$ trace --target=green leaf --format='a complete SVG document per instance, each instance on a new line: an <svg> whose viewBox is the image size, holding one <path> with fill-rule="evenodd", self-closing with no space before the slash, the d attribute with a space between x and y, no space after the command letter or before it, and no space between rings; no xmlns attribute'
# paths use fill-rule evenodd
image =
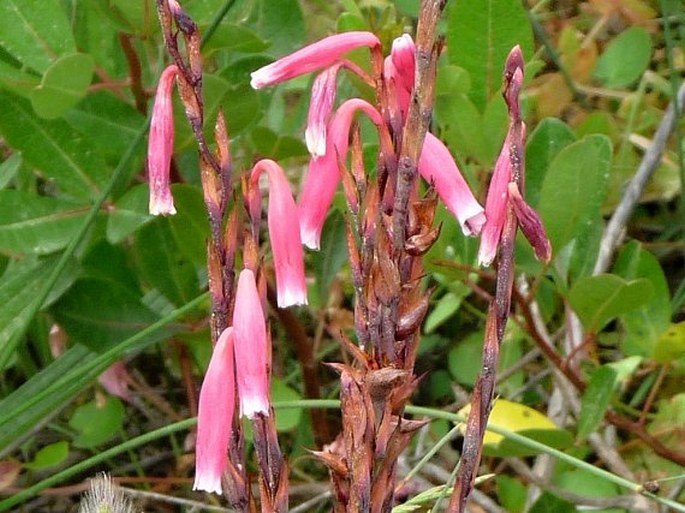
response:
<svg viewBox="0 0 685 513"><path fill-rule="evenodd" d="M441 297L430 311L426 319L424 327L424 332L428 334L432 333L439 326L451 318L454 313L456 313L459 308L464 297L464 294L458 295L452 292L448 292Z"/></svg>
<svg viewBox="0 0 685 513"><path fill-rule="evenodd" d="M653 288L649 280L643 278L629 281L612 274L602 274L579 279L569 292L568 300L586 329L593 332L598 332L609 322L618 316L646 304L650 301L653 294Z"/></svg>
<svg viewBox="0 0 685 513"><path fill-rule="evenodd" d="M298 0L281 0L274 2L267 0L260 0L259 5L258 32L270 41L271 45L271 53L276 57L280 57L298 48L304 40L306 33L306 28L303 14Z"/></svg>
<svg viewBox="0 0 685 513"><path fill-rule="evenodd" d="M575 494L579 494L579 490L582 496L599 498L604 497L614 497L620 495L620 490L617 485L606 480L600 479L594 474L586 470L580 469L572 469L561 473L554 477L554 484L559 487ZM592 513L624 513L627 511L622 508L592 508Z"/></svg>
<svg viewBox="0 0 685 513"><path fill-rule="evenodd" d="M269 129L264 127L256 127L250 132L250 137L254 145L256 152L264 155L268 155L275 160L281 160L292 157L305 156L309 154L303 141L299 138L288 136L280 136Z"/></svg>
<svg viewBox="0 0 685 513"><path fill-rule="evenodd" d="M330 287L338 272L348 258L344 216L336 209L327 217L322 233L321 250L310 254L311 262L315 272L319 306L324 309L328 303Z"/></svg>
<svg viewBox="0 0 685 513"><path fill-rule="evenodd" d="M59 57L76 51L75 45L69 21L58 0L2 0L0 4L0 45L17 60L41 74Z"/></svg>
<svg viewBox="0 0 685 513"><path fill-rule="evenodd" d="M47 254L63 248L67 245L81 224L88 211L88 206L77 206L71 203L48 197L40 197L30 193L11 189L0 191L0 253L19 255L24 254Z"/></svg>
<svg viewBox="0 0 685 513"><path fill-rule="evenodd" d="M91 56L87 54L77 53L62 57L51 65L45 73L40 85L33 90L30 97L34 109L39 116L48 119L53 119L59 117L79 102L87 94L87 89L91 82L94 68L94 62Z"/></svg>
<svg viewBox="0 0 685 513"><path fill-rule="evenodd" d="M93 448L106 442L113 438L122 430L125 410L120 400L112 396L107 396L103 404L93 401L77 408L69 422L69 426L77 431L74 441L74 446L82 448Z"/></svg>
<svg viewBox="0 0 685 513"><path fill-rule="evenodd" d="M153 221L155 218L149 214L148 208L149 194L149 188L147 184L141 184L132 188L119 199L109 210L106 232L107 240L113 244L117 244L143 226Z"/></svg>
<svg viewBox="0 0 685 513"><path fill-rule="evenodd" d="M198 188L181 184L176 184L171 187L178 213L167 218L177 245L182 255L191 262L203 267L206 265L207 258L206 241L208 240L210 231L207 210L202 193Z"/></svg>
<svg viewBox="0 0 685 513"><path fill-rule="evenodd" d="M527 487L517 480L504 474L499 474L496 479L497 489L497 495L501 504L508 513L521 513L525 510L525 506L527 495Z"/></svg>
<svg viewBox="0 0 685 513"><path fill-rule="evenodd" d="M685 356L685 322L671 324L661 335L656 342L653 353L653 357L657 362L665 364L681 359Z"/></svg>
<svg viewBox="0 0 685 513"><path fill-rule="evenodd" d="M531 205L536 206L540 196L542 185L551 162L561 150L576 140L571 128L562 121L556 118L545 118L539 123L531 134L526 145L526 199Z"/></svg>
<svg viewBox="0 0 685 513"><path fill-rule="evenodd" d="M133 144L145 121L145 117L127 102L105 91L97 91L89 94L74 108L65 113L65 119L70 125L104 155L113 162L117 162ZM138 164L131 164L132 169L137 169Z"/></svg>
<svg viewBox="0 0 685 513"><path fill-rule="evenodd" d="M652 45L650 36L646 29L639 27L631 27L613 39L601 56L594 71L594 76L602 82L604 86L611 88L620 88L628 86L640 78L649 64L652 52Z"/></svg>
<svg viewBox="0 0 685 513"><path fill-rule="evenodd" d="M48 445L40 449L36 454L31 462L25 464L24 466L32 470L42 470L59 465L60 464L65 461L69 453L69 444L65 441L60 441Z"/></svg>
<svg viewBox="0 0 685 513"><path fill-rule="evenodd" d="M458 342L450 351L448 357L448 367L451 375L461 384L472 388L480 370L480 366L483 344L483 334L480 332L475 332Z"/></svg>
<svg viewBox="0 0 685 513"><path fill-rule="evenodd" d="M171 303L178 306L184 304L198 294L199 284L195 266L182 255L175 241L167 219L159 217L155 222L145 226L137 232L135 242L140 264L141 277L162 293Z"/></svg>
<svg viewBox="0 0 685 513"><path fill-rule="evenodd" d="M276 427L278 431L289 431L298 426L302 419L302 408L289 408L279 410L276 419ZM276 402L285 401L297 401L302 400L301 394L286 385L281 379L272 379L270 391L272 401Z"/></svg>
<svg viewBox="0 0 685 513"><path fill-rule="evenodd" d="M669 288L662 268L656 257L648 251L644 250L638 242L632 241L624 246L617 258L613 271L625 279L645 278L651 282L654 293L650 301L642 306L621 316L621 320L626 330L626 336L623 342L623 347L626 354L635 354L643 356L652 356L655 346L669 326L672 313Z"/></svg>
<svg viewBox="0 0 685 513"><path fill-rule="evenodd" d="M207 54L219 50L227 52L236 52L251 53L260 52L264 50L269 46L267 42L260 38L258 34L246 27L229 23L221 23L206 45L203 48L203 53Z"/></svg>
<svg viewBox="0 0 685 513"><path fill-rule="evenodd" d="M587 228L587 222L600 215L600 209L606 193L606 187L610 166L612 151L609 139L604 136L589 136L562 149L551 162L543 181L538 208L554 250L559 251L572 239Z"/></svg>
<svg viewBox="0 0 685 513"><path fill-rule="evenodd" d="M100 189L107 180L110 172L101 156L68 124L63 119L43 120L37 118L29 102L5 91L0 91L0 131L12 148L21 151L25 160L39 170L46 180L53 181L63 192L75 198L89 200L97 198L100 194Z"/></svg>
<svg viewBox="0 0 685 513"><path fill-rule="evenodd" d="M606 365L600 367L594 371L586 390L584 392L581 401L581 408L578 420L577 435L579 440L585 440L587 436L596 430L602 421L609 405L617 380L617 372L611 367Z"/></svg>
<svg viewBox="0 0 685 513"><path fill-rule="evenodd" d="M49 276L56 261L53 257L43 261L37 261L29 259L10 265L0 280L0 302L3 306L0 310L0 348L5 347L17 331L30 320L27 317L38 293L43 283ZM62 274L60 279L44 303L43 308L55 301L74 281L77 269L74 262Z"/></svg>
<svg viewBox="0 0 685 513"><path fill-rule="evenodd" d="M0 164L0 190L8 186L13 180L19 171L23 160L20 152L15 152Z"/></svg>
<svg viewBox="0 0 685 513"><path fill-rule="evenodd" d="M472 84L470 96L480 111L484 110L487 103L501 88L504 61L510 50L517 44L521 46L525 58L530 59L533 53L533 35L525 9L519 0L461 0L450 4L448 15L447 42L450 62L464 68L470 75Z"/></svg>
<svg viewBox="0 0 685 513"><path fill-rule="evenodd" d="M131 292L128 288L109 281L88 278L77 281L52 309L53 313L57 321L74 341L80 342L95 351L106 351L119 342L130 337L156 320L157 316L143 305L139 296Z"/></svg>

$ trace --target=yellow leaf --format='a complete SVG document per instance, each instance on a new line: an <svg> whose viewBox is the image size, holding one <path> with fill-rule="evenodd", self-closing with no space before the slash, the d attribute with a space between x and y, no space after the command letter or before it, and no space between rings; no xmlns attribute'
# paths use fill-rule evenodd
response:
<svg viewBox="0 0 685 513"><path fill-rule="evenodd" d="M518 432L528 430L555 430L559 428L547 417L543 414L527 406L503 399L497 399L492 409L488 423L488 426L493 426L514 432ZM484 437L484 445L498 445L505 437L487 430ZM461 409L459 413L467 417L471 409L470 404ZM462 433L465 429L465 425L462 426Z"/></svg>

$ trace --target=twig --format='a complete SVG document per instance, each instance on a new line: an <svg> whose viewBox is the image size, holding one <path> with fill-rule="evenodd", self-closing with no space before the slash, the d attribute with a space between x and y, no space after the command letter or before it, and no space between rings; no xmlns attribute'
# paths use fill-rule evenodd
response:
<svg viewBox="0 0 685 513"><path fill-rule="evenodd" d="M619 243L627 222L649 179L659 163L668 138L674 127L677 118L676 111L676 104L678 115L682 112L682 106L685 101L685 81L680 87L676 96L669 105L654 136L652 144L646 151L635 175L626 189L618 206L606 227L600 246L598 257L592 274L599 274L607 270L615 250Z"/></svg>

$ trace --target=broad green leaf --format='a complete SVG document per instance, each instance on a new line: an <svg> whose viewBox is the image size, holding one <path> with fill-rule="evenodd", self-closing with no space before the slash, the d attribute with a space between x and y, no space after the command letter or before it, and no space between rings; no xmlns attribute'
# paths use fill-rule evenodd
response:
<svg viewBox="0 0 685 513"><path fill-rule="evenodd" d="M65 441L60 441L48 445L40 449L36 454L31 462L25 464L24 466L32 470L41 470L56 466L65 461L69 453L69 444Z"/></svg>
<svg viewBox="0 0 685 513"><path fill-rule="evenodd" d="M300 47L306 35L306 29L304 17L298 0L281 0L274 2L267 0L260 0L259 5L258 30L262 37L267 38L271 44L270 53L276 57L280 57Z"/></svg>
<svg viewBox="0 0 685 513"><path fill-rule="evenodd" d="M154 217L150 215L148 210L149 192L149 188L147 184L141 184L132 188L126 193L109 209L106 233L108 241L113 244L117 244L143 226L153 221Z"/></svg>
<svg viewBox="0 0 685 513"><path fill-rule="evenodd" d="M69 426L77 431L74 441L74 446L82 448L93 448L108 441L120 433L123 428L124 415L125 411L121 402L117 397L107 396L102 404L95 400L78 407L69 421Z"/></svg>
<svg viewBox="0 0 685 513"><path fill-rule="evenodd" d="M173 304L177 306L184 304L199 293L199 286L197 274L195 267L191 262L183 257L174 239L168 220L160 218L153 223L146 225L136 233L135 243L139 261L141 277L160 292Z"/></svg>
<svg viewBox="0 0 685 513"><path fill-rule="evenodd" d="M635 354L643 356L651 356L657 342L668 327L671 319L671 308L669 288L662 268L656 257L650 252L642 248L638 242L628 242L621 251L614 266L613 272L626 279L645 278L651 282L654 294L648 303L621 316L621 320L626 330L626 337L622 344L626 354Z"/></svg>
<svg viewBox="0 0 685 513"><path fill-rule="evenodd" d="M620 34L610 42L607 48L601 56L594 71L594 76L602 82L604 86L611 88L620 88L628 86L637 81L647 68L649 64L652 52L652 45L650 36L646 29L639 27L631 27Z"/></svg>
<svg viewBox="0 0 685 513"><path fill-rule="evenodd" d="M470 387L473 387L479 372L482 358L483 336L482 332L475 332L458 342L450 351L448 357L448 367L451 374L460 384Z"/></svg>
<svg viewBox="0 0 685 513"><path fill-rule="evenodd" d="M519 0L461 0L450 4L448 15L447 42L450 62L463 68L470 74L472 86L470 96L480 111L484 110L487 103L501 88L504 62L510 50L517 44L521 46L525 59L531 59L533 52L533 35L525 9Z"/></svg>
<svg viewBox="0 0 685 513"><path fill-rule="evenodd" d="M53 61L63 55L76 51L70 24L66 14L58 0L2 0L0 4L0 45L16 59L25 65L40 73L46 71Z"/></svg>
<svg viewBox="0 0 685 513"><path fill-rule="evenodd" d="M53 306L52 311L56 320L65 330L70 338L85 345L95 351L103 352L111 348L120 341L128 338L157 320L157 316L142 304L141 298L122 285L99 279L83 279L76 282L68 292Z"/></svg>
<svg viewBox="0 0 685 513"><path fill-rule="evenodd" d="M464 295L458 295L452 292L448 292L441 297L440 297L434 307L431 308L424 325L424 332L428 334L432 333L438 327L449 319L459 308L463 299Z"/></svg>
<svg viewBox="0 0 685 513"><path fill-rule="evenodd" d="M0 310L0 351L21 327L29 321L27 315L43 283L49 276L56 261L53 257L43 261L37 261L29 259L10 265L0 280L0 304L4 306ZM74 262L62 274L60 279L45 302L43 308L55 301L74 281L77 270Z"/></svg>
<svg viewBox="0 0 685 513"><path fill-rule="evenodd" d="M167 218L180 253L189 261L204 267L207 260L207 254L206 243L209 237L210 230L206 205L205 205L202 193L198 188L182 184L173 184L172 191L177 211L176 215Z"/></svg>
<svg viewBox="0 0 685 513"><path fill-rule="evenodd" d="M145 117L130 104L115 96L105 91L98 91L89 94L74 108L65 113L64 117L69 124L104 155L113 162L116 163L132 144L145 121ZM132 164L132 168L137 168L138 164Z"/></svg>
<svg viewBox="0 0 685 513"><path fill-rule="evenodd" d="M586 329L595 333L599 331L609 322L619 316L646 304L651 300L654 292L651 282L644 278L628 281L618 276L611 274L601 274L580 279L574 285L569 292L568 300Z"/></svg>
<svg viewBox="0 0 685 513"><path fill-rule="evenodd" d="M20 170L23 160L20 152L15 152L0 164L0 190L8 186L12 181Z"/></svg>
<svg viewBox="0 0 685 513"><path fill-rule="evenodd" d="M305 144L302 140L291 136L279 136L269 129L264 127L256 127L250 132L250 137L255 149L258 154L269 155L276 160L281 160L292 157L305 156L308 154Z"/></svg>
<svg viewBox="0 0 685 513"><path fill-rule="evenodd" d="M205 55L218 50L229 52L236 52L251 53L260 52L264 50L269 46L267 42L260 38L258 34L246 27L230 23L221 23L206 45L202 48Z"/></svg>
<svg viewBox="0 0 685 513"><path fill-rule="evenodd" d="M63 119L41 120L37 118L29 102L7 92L0 91L0 132L11 147L22 152L24 159L33 166L49 181L54 181L55 185L65 193L75 198L87 200L97 198L100 194L100 189L108 178L109 170L100 155L94 152L92 147L67 123Z"/></svg>
<svg viewBox="0 0 685 513"><path fill-rule="evenodd" d="M39 116L48 119L53 119L59 117L80 101L87 94L87 89L91 82L94 68L94 61L89 54L77 53L64 56L52 64L45 73L41 82L31 93L31 101L34 109Z"/></svg>
<svg viewBox="0 0 685 513"><path fill-rule="evenodd" d="M298 426L302 419L302 408L289 408L280 410L276 417L276 427L278 431L289 431ZM270 391L272 401L276 402L283 401L298 401L303 399L297 391L286 385L281 379L272 379Z"/></svg>
<svg viewBox="0 0 685 513"><path fill-rule="evenodd" d="M580 414L578 419L577 434L579 440L585 440L587 436L596 430L601 423L608 407L617 381L617 373L612 367L604 365L600 367L593 372L587 387L582 396Z"/></svg>
<svg viewBox="0 0 685 513"><path fill-rule="evenodd" d="M595 474L583 469L572 469L563 472L555 476L553 484L572 493L578 494L580 490L583 496L590 497L614 497L620 495L620 489L616 484L604 479L599 479ZM593 513L625 513L627 509L621 508L592 508Z"/></svg>
<svg viewBox="0 0 685 513"><path fill-rule="evenodd" d="M524 512L527 495L527 487L518 480L505 474L501 474L496 477L497 490L497 494L500 503L508 513L520 513Z"/></svg>
<svg viewBox="0 0 685 513"><path fill-rule="evenodd" d="M554 250L558 252L572 239L585 229L588 222L600 215L600 209L606 193L606 187L610 166L612 151L609 139L604 136L589 136L562 149L550 163L542 184L538 208Z"/></svg>
<svg viewBox="0 0 685 513"><path fill-rule="evenodd" d="M50 197L42 197L26 192L11 189L0 191L0 253L17 255L26 254L47 254L63 248L67 245L81 224L88 211L88 206L79 206Z"/></svg>
<svg viewBox="0 0 685 513"><path fill-rule="evenodd" d="M526 146L526 187L525 196L527 201L535 207L538 203L543 182L551 162L561 150L576 140L570 127L557 118L545 118L538 124L529 137Z"/></svg>
<svg viewBox="0 0 685 513"><path fill-rule="evenodd" d="M685 322L671 324L661 335L657 340L654 348L653 357L657 362L666 364L685 357Z"/></svg>
<svg viewBox="0 0 685 513"><path fill-rule="evenodd" d="M336 209L327 217L322 234L322 238L319 251L309 253L309 258L315 273L319 308L325 308L328 304L330 288L337 274L348 259L345 221L341 213Z"/></svg>

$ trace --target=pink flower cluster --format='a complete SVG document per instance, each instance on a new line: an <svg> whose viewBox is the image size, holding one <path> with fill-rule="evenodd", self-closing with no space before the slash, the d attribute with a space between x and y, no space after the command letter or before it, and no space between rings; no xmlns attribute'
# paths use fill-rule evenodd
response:
<svg viewBox="0 0 685 513"><path fill-rule="evenodd" d="M221 477L227 465L229 443L233 424L237 389L240 415L252 419L258 414L270 416L269 385L270 349L263 309L254 274L251 270L245 269L239 274L233 318L233 326L224 330L216 343L200 393L196 450L196 471L193 489L222 494Z"/></svg>
<svg viewBox="0 0 685 513"><path fill-rule="evenodd" d="M343 56L350 50L362 47L377 48L381 44L373 34L362 32L349 32L328 37L252 73L252 86L257 88L278 83L312 71L324 69L314 81L306 132L307 145L312 156L299 200L301 242L311 249L319 249L322 229L341 177L339 163L346 158L350 128L356 112L361 111L382 131L387 129L381 113L369 103L359 99L346 100L334 111L337 72L344 63ZM476 200L445 145L432 134L427 134L417 168L421 176L433 186L447 207L458 219L465 235L478 235L485 222L484 210ZM407 33L394 41L390 55L384 59L384 78L388 90L394 92L392 99L403 120L406 115L414 85L416 47L411 37Z"/></svg>

